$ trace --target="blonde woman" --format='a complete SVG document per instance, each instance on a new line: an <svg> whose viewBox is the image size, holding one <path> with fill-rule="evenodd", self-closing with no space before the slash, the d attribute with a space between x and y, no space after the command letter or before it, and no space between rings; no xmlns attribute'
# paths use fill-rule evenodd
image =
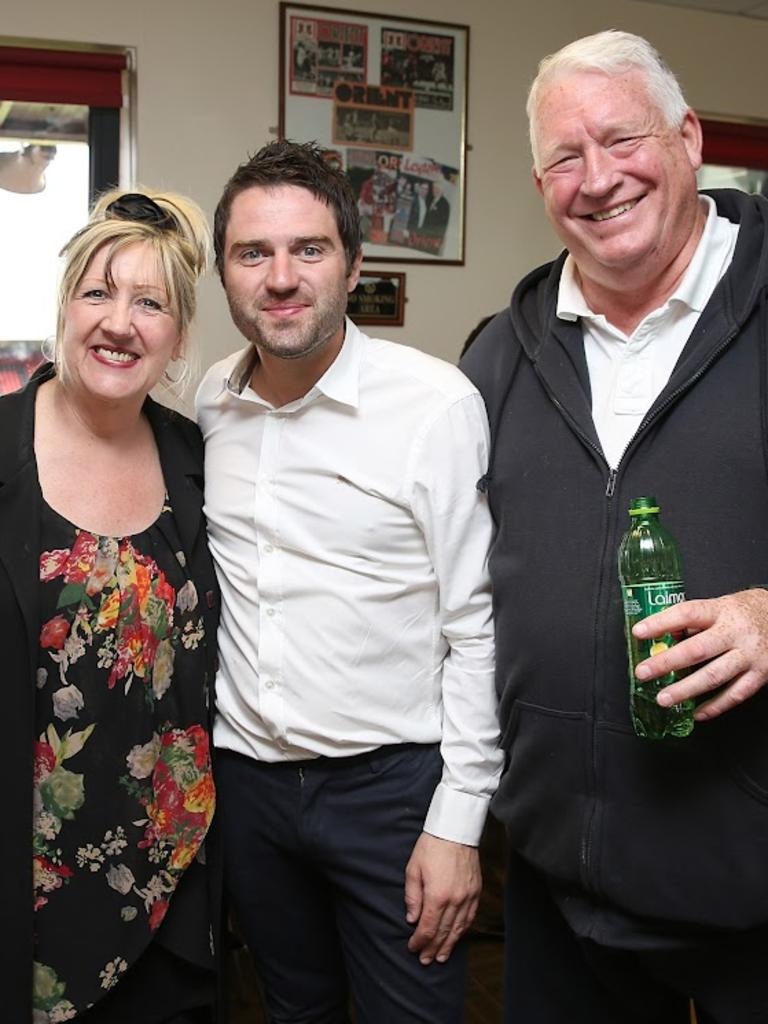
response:
<svg viewBox="0 0 768 1024"><path fill-rule="evenodd" d="M0 399L0 641L3 650L4 736L0 754L6 797L0 841L0 902L3 918L0 996L5 1020L38 1024L75 1020L90 1024L196 1024L213 1020L214 958L211 927L217 898L202 852L215 804L209 750L209 688L213 675L217 597L202 513L202 447L196 426L148 397L170 372L178 378L186 352L198 278L206 266L208 236L199 207L180 196L147 192L107 195L99 201L87 225L66 244L54 356L21 391Z"/></svg>

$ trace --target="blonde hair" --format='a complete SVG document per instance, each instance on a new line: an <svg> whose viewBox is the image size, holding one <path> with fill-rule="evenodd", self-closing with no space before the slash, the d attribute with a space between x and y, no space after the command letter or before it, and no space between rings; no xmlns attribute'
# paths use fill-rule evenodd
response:
<svg viewBox="0 0 768 1024"><path fill-rule="evenodd" d="M139 187L137 191L113 190L99 197L92 210L88 223L65 244L59 255L65 259L58 294L57 330L53 358L59 373L65 376L66 368L62 366L61 345L66 308L96 255L104 246L108 247L105 269L106 280L111 282L111 265L117 253L131 245L142 243L150 246L167 296L171 313L176 321L182 342L186 343L187 332L196 311L196 284L209 264L210 234L203 211L195 202L181 195ZM129 200L145 201L144 205L157 214L155 218L145 218L139 209L133 214Z"/></svg>
<svg viewBox="0 0 768 1024"><path fill-rule="evenodd" d="M655 48L643 37L619 30L608 30L575 40L558 51L542 59L528 95L526 109L529 121L530 141L536 171L540 170L536 132L538 108L543 88L558 76L581 72L595 72L607 75L618 75L637 70L643 74L649 98L661 114L668 128L676 129L682 125L689 108L676 77Z"/></svg>

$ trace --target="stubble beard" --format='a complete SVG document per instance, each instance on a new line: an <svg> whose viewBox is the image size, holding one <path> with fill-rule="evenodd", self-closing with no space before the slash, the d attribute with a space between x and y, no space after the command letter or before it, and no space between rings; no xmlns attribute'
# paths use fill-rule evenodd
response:
<svg viewBox="0 0 768 1024"><path fill-rule="evenodd" d="M299 359L314 353L329 341L343 325L348 299L345 283L337 292L326 294L313 304L311 315L301 314L303 323L268 323L268 315L257 304L248 308L235 297L227 295L231 317L236 327L245 338L261 350L280 359Z"/></svg>

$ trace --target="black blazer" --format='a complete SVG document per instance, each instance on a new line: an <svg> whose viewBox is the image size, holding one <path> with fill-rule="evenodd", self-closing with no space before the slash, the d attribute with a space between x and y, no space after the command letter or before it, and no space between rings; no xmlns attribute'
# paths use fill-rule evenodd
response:
<svg viewBox="0 0 768 1024"><path fill-rule="evenodd" d="M32 1019L33 910L32 905L32 812L35 679L41 623L38 607L41 493L33 447L35 399L39 385L55 375L52 365L41 367L22 391L0 398L0 785L3 796L0 800L0 988L3 1020L25 1022ZM209 688L209 705L212 713L218 610L218 590L207 544L203 506L203 445L196 424L147 398L143 409L154 431L165 481L190 574L200 595L205 627L205 686Z"/></svg>

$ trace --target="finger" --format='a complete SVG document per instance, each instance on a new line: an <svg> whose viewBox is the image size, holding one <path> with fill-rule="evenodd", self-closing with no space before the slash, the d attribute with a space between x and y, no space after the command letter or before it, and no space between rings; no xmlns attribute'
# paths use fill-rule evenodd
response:
<svg viewBox="0 0 768 1024"><path fill-rule="evenodd" d="M452 936L458 908L453 905L449 904L444 909L438 920L434 934L429 942L422 948L419 959L422 964L427 965L435 959L439 951L448 943L448 950L452 949L458 936L452 940Z"/></svg>
<svg viewBox="0 0 768 1024"><path fill-rule="evenodd" d="M425 902L418 920L418 925L409 940L408 947L411 952L421 953L435 938L439 926L441 914L435 907Z"/></svg>
<svg viewBox="0 0 768 1024"><path fill-rule="evenodd" d="M678 671L700 665L726 653L731 646L729 639L714 628L685 639L665 650L639 663L635 671L637 678L642 681L659 678L673 671Z"/></svg>
<svg viewBox="0 0 768 1024"><path fill-rule="evenodd" d="M423 902L423 884L420 870L409 863L406 869L404 893L406 912L406 919L409 924L414 924L421 917Z"/></svg>
<svg viewBox="0 0 768 1024"><path fill-rule="evenodd" d="M641 639L660 636L669 632L674 633L689 629L699 631L709 628L716 620L718 608L718 599L702 599L682 602L647 617L633 627L633 634Z"/></svg>
<svg viewBox="0 0 768 1024"><path fill-rule="evenodd" d="M661 690L657 696L657 701L661 707L668 707L686 700L696 698L721 688L744 674L747 668L743 654L736 650L731 650L702 666L690 675Z"/></svg>
<svg viewBox="0 0 768 1024"><path fill-rule="evenodd" d="M437 951L435 959L441 963L447 961L460 938L468 931L476 914L479 900L475 898L470 900L460 908L453 923L453 927L440 947Z"/></svg>
<svg viewBox="0 0 768 1024"><path fill-rule="evenodd" d="M695 721L705 721L716 717L736 707L756 694L762 685L760 676L752 672L745 672L744 674L710 700L706 702L696 709L694 716Z"/></svg>

